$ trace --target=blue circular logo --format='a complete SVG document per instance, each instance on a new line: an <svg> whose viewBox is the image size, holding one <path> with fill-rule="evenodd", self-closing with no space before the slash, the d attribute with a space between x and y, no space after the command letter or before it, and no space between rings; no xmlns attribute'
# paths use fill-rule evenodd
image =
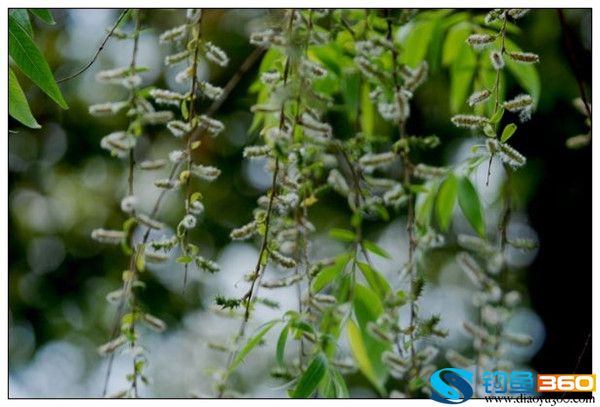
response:
<svg viewBox="0 0 600 407"><path fill-rule="evenodd" d="M458 404L463 403L470 399L473 395L473 389L471 385L473 377L473 373L462 369L452 368L444 368L433 373L430 378L430 383L433 389L431 396L432 399L438 402L448 404Z"/></svg>

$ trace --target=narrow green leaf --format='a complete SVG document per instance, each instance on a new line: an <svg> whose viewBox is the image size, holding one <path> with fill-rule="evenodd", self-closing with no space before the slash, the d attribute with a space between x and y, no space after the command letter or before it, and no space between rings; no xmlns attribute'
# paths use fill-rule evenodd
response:
<svg viewBox="0 0 600 407"><path fill-rule="evenodd" d="M314 292L318 292L322 289L334 279L342 272L352 256L348 253L338 256L338 257L333 265L323 268L319 273L312 283L312 289Z"/></svg>
<svg viewBox="0 0 600 407"><path fill-rule="evenodd" d="M320 351L313 359L306 370L300 378L296 387L291 396L294 398L307 398L312 395L327 372L328 362L326 356Z"/></svg>
<svg viewBox="0 0 600 407"><path fill-rule="evenodd" d="M427 184L426 192L418 194L416 209L416 218L417 224L424 226L429 226L431 222L431 214L433 209L438 188L438 184L431 181Z"/></svg>
<svg viewBox="0 0 600 407"><path fill-rule="evenodd" d="M360 107L361 105L360 114L360 123L364 133L368 137L374 137L375 121L375 107L369 95L370 93L370 88L367 82L363 82L361 90Z"/></svg>
<svg viewBox="0 0 600 407"><path fill-rule="evenodd" d="M483 127L484 134L488 137L491 138L495 138L496 136L496 131L494 127L489 123L486 123Z"/></svg>
<svg viewBox="0 0 600 407"><path fill-rule="evenodd" d="M350 122L355 123L357 119L357 115L359 111L360 101L360 83L361 85L360 76L356 72L348 71L343 73L342 83L340 85L341 92L344 100L344 105Z"/></svg>
<svg viewBox="0 0 600 407"><path fill-rule="evenodd" d="M369 264L361 262L357 262L358 266L370 287L376 292L381 300L383 300L387 294L391 291L391 287L387 281L379 272L372 268Z"/></svg>
<svg viewBox="0 0 600 407"><path fill-rule="evenodd" d="M499 123L503 116L505 109L502 107L498 109L490 119L491 124L495 124Z"/></svg>
<svg viewBox="0 0 600 407"><path fill-rule="evenodd" d="M9 67L9 114L14 118L26 126L32 128L40 128L41 126L37 122L32 114L24 93L13 71Z"/></svg>
<svg viewBox="0 0 600 407"><path fill-rule="evenodd" d="M282 330L280 334L277 342L276 353L276 360L278 364L278 365L283 366L284 364L285 349L287 341L289 330L289 326L286 325Z"/></svg>
<svg viewBox="0 0 600 407"><path fill-rule="evenodd" d="M375 322L380 317L384 310L382 302L379 298L375 291L361 284L355 284L354 290L353 307L356 320L360 329L360 344L365 347L366 356L369 362L367 366L364 361L358 365L363 373L380 392L384 394L383 386L388 376L388 371L382 360L382 355L385 351L390 349L391 344L382 342L372 336L368 332L368 326L370 322ZM358 357L355 356L358 363Z"/></svg>
<svg viewBox="0 0 600 407"><path fill-rule="evenodd" d="M349 398L349 392L345 381L342 375L337 368L331 368L330 370L331 380L334 386L336 395L335 393L336 398Z"/></svg>
<svg viewBox="0 0 600 407"><path fill-rule="evenodd" d="M401 62L413 67L415 67L424 60L427 54L430 42L434 32L436 20L432 19L417 21L413 26L409 34L403 43L404 51L400 57Z"/></svg>
<svg viewBox="0 0 600 407"><path fill-rule="evenodd" d="M471 28L469 22L464 22L454 26L448 30L444 43L442 55L442 66L450 66L456 59L461 49L462 48L471 32Z"/></svg>
<svg viewBox="0 0 600 407"><path fill-rule="evenodd" d="M9 13L15 20L24 30L32 39L33 37L33 29L26 9L11 9Z"/></svg>
<svg viewBox="0 0 600 407"><path fill-rule="evenodd" d="M229 373L233 372L251 351L255 347L259 344L262 339L269 331L274 325L281 321L279 319L268 322L263 326L254 337L250 338L244 347L240 351L235 358L231 364L228 371Z"/></svg>
<svg viewBox="0 0 600 407"><path fill-rule="evenodd" d="M368 322L374 322L382 314L384 309L381 301L375 292L369 288L361 284L356 284L355 287L354 298L353 302L355 314L358 322L361 327L366 328Z"/></svg>
<svg viewBox="0 0 600 407"><path fill-rule="evenodd" d="M365 342L365 335L353 320L349 320L346 326L347 334L351 351L355 359L362 374L376 387L380 393L384 394L383 382L386 376L381 376L374 365L372 360L369 355L369 350L367 345Z"/></svg>
<svg viewBox="0 0 600 407"><path fill-rule="evenodd" d="M329 232L329 236L334 239L344 242L352 242L356 239L356 235L351 231L343 229L336 228L332 228Z"/></svg>
<svg viewBox="0 0 600 407"><path fill-rule="evenodd" d="M503 143L507 141L513 136L517 129L517 125L513 123L509 123L504 129L501 136L501 142L503 142Z"/></svg>
<svg viewBox="0 0 600 407"><path fill-rule="evenodd" d="M361 332L359 328L351 319L347 324L347 331L350 347L361 371L372 383L378 382L377 375L373 367L369 358L366 346L365 346Z"/></svg>
<svg viewBox="0 0 600 407"><path fill-rule="evenodd" d="M51 25L57 24L56 23L51 13L48 9L42 8L30 8L29 11L44 22Z"/></svg>
<svg viewBox="0 0 600 407"><path fill-rule="evenodd" d="M442 231L446 231L450 224L457 196L458 182L454 174L450 173L441 185L438 192L436 202L436 214L438 223Z"/></svg>
<svg viewBox="0 0 600 407"><path fill-rule="evenodd" d="M363 245L365 249L372 253L377 255L388 259L392 259L391 255L386 251L382 248L373 242L365 239L364 241L363 239Z"/></svg>
<svg viewBox="0 0 600 407"><path fill-rule="evenodd" d="M481 236L485 236L485 225L483 212L483 208L476 190L470 180L466 177L461 177L459 181L458 190L458 197L459 205L465 217L478 234Z"/></svg>
<svg viewBox="0 0 600 407"><path fill-rule="evenodd" d="M62 108L67 109L68 107L47 63L35 44L22 26L20 26L15 18L9 15L9 52L10 56L23 73L30 78L33 82Z"/></svg>
<svg viewBox="0 0 600 407"><path fill-rule="evenodd" d="M186 264L191 263L193 260L194 259L190 256L185 255L177 258L176 261L177 263Z"/></svg>
<svg viewBox="0 0 600 407"><path fill-rule="evenodd" d="M304 321L299 319L295 320L290 321L290 328L296 329L297 330L306 332L311 333L315 333L314 329L311 325Z"/></svg>
<svg viewBox="0 0 600 407"><path fill-rule="evenodd" d="M466 107L466 101L469 92L472 88L471 84L474 77L477 66L477 60L475 54L465 41L460 46L458 54L451 65L450 72L450 109L452 113L456 113Z"/></svg>

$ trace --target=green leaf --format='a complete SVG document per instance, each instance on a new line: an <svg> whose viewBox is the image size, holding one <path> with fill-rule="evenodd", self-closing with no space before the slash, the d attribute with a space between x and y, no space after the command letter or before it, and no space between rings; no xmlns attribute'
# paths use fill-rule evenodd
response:
<svg viewBox="0 0 600 407"><path fill-rule="evenodd" d="M378 294L379 298L383 300L387 294L391 291L391 287L385 278L377 271L372 268L369 264L361 262L357 262L358 266L370 287Z"/></svg>
<svg viewBox="0 0 600 407"><path fill-rule="evenodd" d="M177 258L176 261L177 263L186 264L191 263L193 260L194 259L190 256L185 255Z"/></svg>
<svg viewBox="0 0 600 407"><path fill-rule="evenodd" d="M485 234L485 225L483 212L483 208L476 190L470 180L466 177L461 177L459 181L458 190L458 197L459 205L465 217L478 234L483 237Z"/></svg>
<svg viewBox="0 0 600 407"><path fill-rule="evenodd" d="M329 236L334 239L337 240L344 242L352 242L356 239L356 235L351 231L343 229L336 228L332 228L329 232Z"/></svg>
<svg viewBox="0 0 600 407"><path fill-rule="evenodd" d="M390 349L391 344L382 342L371 336L368 332L367 327L370 322L375 322L384 311L382 303L375 291L361 284L355 284L354 291L353 307L357 322L360 329L360 341L351 346L354 352L356 351L355 357L363 373L379 391L381 394L385 394L384 386L388 373L386 366L382 363L382 355L385 351ZM361 352L361 347L364 347L368 363L359 361L359 356Z"/></svg>
<svg viewBox="0 0 600 407"><path fill-rule="evenodd" d="M368 240L364 239L362 243L365 249L372 253L377 255L388 259L392 259L391 255L386 251L382 248L373 242Z"/></svg>
<svg viewBox="0 0 600 407"><path fill-rule="evenodd" d="M33 29L26 9L11 9L9 13L24 30L32 39L33 37Z"/></svg>
<svg viewBox="0 0 600 407"><path fill-rule="evenodd" d="M365 136L370 137L374 137L375 121L375 107L369 95L370 93L370 89L368 83L364 82L361 89L360 110L360 124Z"/></svg>
<svg viewBox="0 0 600 407"><path fill-rule="evenodd" d="M352 256L351 254L347 253L338 257L333 265L323 268L319 273L312 283L312 288L313 292L318 292L322 289L340 274L344 269Z"/></svg>
<svg viewBox="0 0 600 407"><path fill-rule="evenodd" d="M363 374L378 390L381 394L385 394L383 383L387 375L382 376L378 371L369 355L369 349L365 341L365 335L353 320L347 322L347 334L351 351L357 363L360 370Z"/></svg>
<svg viewBox="0 0 600 407"><path fill-rule="evenodd" d="M499 123L502 118L504 114L505 109L502 107L500 107L494 114L490 119L490 123L495 124Z"/></svg>
<svg viewBox="0 0 600 407"><path fill-rule="evenodd" d="M328 363L326 356L322 352L318 352L314 357L306 370L300 378L296 387L291 396L294 398L309 398L314 392L323 378L324 378L327 371Z"/></svg>
<svg viewBox="0 0 600 407"><path fill-rule="evenodd" d="M289 330L289 326L286 325L282 330L280 334L277 342L276 353L276 360L278 364L278 365L283 366L284 364L285 349L287 341Z"/></svg>
<svg viewBox="0 0 600 407"><path fill-rule="evenodd" d="M470 24L467 21L462 23L458 24L449 29L444 43L442 55L442 66L449 66L455 61L471 32Z"/></svg>
<svg viewBox="0 0 600 407"><path fill-rule="evenodd" d="M335 398L349 398L349 392L345 381L342 375L337 368L331 368L330 371L331 380L334 386L335 390Z"/></svg>
<svg viewBox="0 0 600 407"><path fill-rule="evenodd" d="M360 77L356 72L348 71L343 73L342 80L340 86L341 93L343 97L344 104L350 123L356 123L357 117L357 113L359 112L360 100L360 83L361 85Z"/></svg>
<svg viewBox="0 0 600 407"><path fill-rule="evenodd" d="M32 114L24 93L13 71L9 67L9 114L14 118L26 126L32 128L39 128L41 127L34 118Z"/></svg>
<svg viewBox="0 0 600 407"><path fill-rule="evenodd" d="M471 85L475 72L477 64L476 56L470 47L463 41L457 56L451 66L450 71L450 109L452 113L456 113L466 106L465 102L471 89Z"/></svg>
<svg viewBox="0 0 600 407"><path fill-rule="evenodd" d="M384 309L382 303L375 292L369 288L361 284L355 284L354 300L353 303L356 317L360 326L366 328L368 322L372 321L376 321L378 317L382 314Z"/></svg>
<svg viewBox="0 0 600 407"><path fill-rule="evenodd" d="M327 399L348 398L349 394L346 384L341 374L338 369L330 365L326 376L326 380L322 380L319 388L320 396Z"/></svg>
<svg viewBox="0 0 600 407"><path fill-rule="evenodd" d="M351 349L361 371L372 383L378 382L377 375L373 366L372 365L368 355L367 349L365 345L361 331L354 321L350 320L347 325L347 332Z"/></svg>
<svg viewBox="0 0 600 407"><path fill-rule="evenodd" d="M139 272L143 272L145 269L145 246L144 244L140 244L137 249L135 260L135 264L136 268Z"/></svg>
<svg viewBox="0 0 600 407"><path fill-rule="evenodd" d="M17 21L14 17L9 15L9 52L10 56L24 74L30 78L33 82L62 108L67 109L68 107L46 61L26 31Z"/></svg>
<svg viewBox="0 0 600 407"><path fill-rule="evenodd" d="M436 201L436 214L438 223L442 231L446 231L450 225L457 195L458 181L454 175L451 172L440 186Z"/></svg>
<svg viewBox="0 0 600 407"><path fill-rule="evenodd" d="M44 22L51 25L57 24L56 23L51 13L48 9L40 8L30 8L29 11Z"/></svg>
<svg viewBox="0 0 600 407"><path fill-rule="evenodd" d="M279 319L268 322L263 326L254 337L250 338L243 348L239 352L229 367L228 371L229 373L233 372L251 351L255 347L260 343L262 339L269 331L274 325L281 321Z"/></svg>
<svg viewBox="0 0 600 407"><path fill-rule="evenodd" d="M407 37L403 42L404 52L402 53L400 58L401 62L413 67L415 67L425 59L431 39L432 38L436 23L436 19L430 19L416 22Z"/></svg>
<svg viewBox="0 0 600 407"><path fill-rule="evenodd" d="M505 142L509 140L513 135L517 129L517 125L513 123L511 123L506 126L505 127L502 133L501 138L501 142Z"/></svg>
<svg viewBox="0 0 600 407"><path fill-rule="evenodd" d="M429 226L431 219L431 215L434 205L438 187L437 183L429 182L427 185L428 189L423 193L418 196L416 208L416 220L419 225L425 226Z"/></svg>
<svg viewBox="0 0 600 407"><path fill-rule="evenodd" d="M483 128L484 133L487 137L491 138L495 138L496 136L496 131L494 127L489 123L486 123Z"/></svg>

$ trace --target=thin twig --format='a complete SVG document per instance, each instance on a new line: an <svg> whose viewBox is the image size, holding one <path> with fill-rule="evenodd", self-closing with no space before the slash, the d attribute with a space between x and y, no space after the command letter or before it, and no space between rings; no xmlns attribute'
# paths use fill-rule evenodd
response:
<svg viewBox="0 0 600 407"><path fill-rule="evenodd" d="M576 374L579 368L586 351L589 345L590 340L593 332L589 332L587 336L583 347L579 355L578 356L575 366L572 372ZM561 399L564 399L566 395L565 391L562 395Z"/></svg>
<svg viewBox="0 0 600 407"><path fill-rule="evenodd" d="M276 196L277 182L279 170L279 156L276 156L271 185L270 195L265 217L265 228L257 262L254 269L249 290L245 293L243 298L245 305L243 319L235 339L236 344L245 335L245 331L250 318L250 311L253 301L256 296L262 280L266 266L266 261L263 265L263 258L268 249L268 242L271 217ZM233 362L238 353L237 348L228 355L226 372L221 381L218 391L218 399L224 396L225 386L227 382ZM285 63L283 78L283 86L287 84L292 59L288 56ZM283 130L285 123L285 109L286 103L284 100L280 109L279 126L279 131ZM293 26L293 11L292 9L288 29L290 34Z"/></svg>
<svg viewBox="0 0 600 407"><path fill-rule="evenodd" d="M197 23L197 33L192 64L192 80L190 93L189 112L188 123L193 123L195 112L195 97L197 85L197 78L198 58L200 46L200 42L202 33L201 29L202 17L204 13L202 13ZM192 145L193 135L189 134L187 142L186 153L187 177L185 181L185 201L186 215L189 210L190 206L191 190L190 186L192 163ZM186 228L183 239L183 254L187 255L189 239L189 230ZM189 264L187 261L184 265L184 272L183 289L185 292L189 268Z"/></svg>
<svg viewBox="0 0 600 407"><path fill-rule="evenodd" d="M566 48L567 48L570 61L577 83L582 101L584 102L585 108L591 124L592 118L592 114L591 109L586 93L585 88L575 53L571 38L570 32L562 9L557 9L557 13L560 21L562 31L564 36Z"/></svg>
<svg viewBox="0 0 600 407"><path fill-rule="evenodd" d="M121 315L124 309L126 301L126 297L125 293L130 293L131 287L127 281L124 286L118 310L118 313L113 324L113 329L111 338L115 338L119 332ZM130 65L130 74L133 75L135 71L139 39L139 32L141 24L141 20L138 12L136 19L135 28L133 40L134 40L131 60ZM128 186L128 195L132 196L134 192L134 150L132 147L129 151ZM103 398L107 393L109 380L114 359L114 352L110 355L104 383ZM130 256L129 269L135 276L136 270L135 263L136 251ZM135 103L137 88L138 87L134 86L131 88L130 103ZM134 377L132 384L132 388L137 398L137 383ZM125 10L111 31L111 33L118 24L122 17L126 14L127 10ZM133 332L135 328L133 322L130 328ZM133 359L134 372L135 377L135 356ZM135 208L131 215L135 216ZM133 301L135 301L135 297L132 295Z"/></svg>
<svg viewBox="0 0 600 407"><path fill-rule="evenodd" d="M417 310L416 301L414 293L416 282L414 258L417 247L417 243L414 230L415 224L414 196L410 192L407 207L407 230L409 243L407 264L410 281L410 314L408 331L410 341L409 345L410 355L410 375L416 375L418 371L417 357L415 343L415 333L417 321ZM411 185L413 166L407 151L403 149L400 154L404 169L403 181L407 188ZM395 47L392 51L392 62L393 78L396 95L400 95L400 90L399 73L397 61L398 53ZM406 139L405 119L400 119L397 124L400 139ZM387 10L387 39L392 42L392 23L389 10ZM410 394L407 383L407 394ZM400 110L402 106L398 106Z"/></svg>
<svg viewBox="0 0 600 407"><path fill-rule="evenodd" d="M207 116L213 116L227 98L243 76L256 62L265 49L260 48L254 50L245 60L238 71L238 74L231 78L225 86L223 94L219 99L214 101L208 109L206 113ZM111 340L115 338L118 332L120 319L124 308L125 300L122 298L117 308L111 336ZM150 218L155 218L158 213L162 202L169 190L162 189L149 215ZM111 373L114 360L114 353L110 353L107 370L105 378L104 388L102 396L105 397L107 393L108 383ZM170 180L174 179L180 167L180 163L175 163L171 168L168 178ZM196 132L193 136L194 140L202 135L207 126L203 125L198 127ZM142 239L142 246L148 242L152 228L147 228ZM127 286L124 282L123 290L126 291Z"/></svg>
<svg viewBox="0 0 600 407"><path fill-rule="evenodd" d="M495 95L494 109L493 114L496 114L499 108L500 80L500 69L498 69L496 73L495 83L492 91ZM502 55L506 52L505 43L506 36L507 18L505 14L504 18L503 23L500 34L501 38L501 53ZM489 182L491 177L491 168L493 160L494 154L495 153L491 153L488 161L488 165L486 179L486 187L489 186Z"/></svg>
<svg viewBox="0 0 600 407"><path fill-rule="evenodd" d="M124 9L114 25L107 34L103 40L100 46L96 51L91 60L83 67L78 71L68 76L61 79L57 80L57 83L62 83L72 79L78 76L84 72L92 66L95 62L101 52L104 48L106 44L123 19L126 15L129 9Z"/></svg>

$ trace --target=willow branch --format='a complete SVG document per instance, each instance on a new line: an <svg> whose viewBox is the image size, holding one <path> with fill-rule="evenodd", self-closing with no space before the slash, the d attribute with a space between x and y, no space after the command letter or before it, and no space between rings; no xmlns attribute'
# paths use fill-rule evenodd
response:
<svg viewBox="0 0 600 407"><path fill-rule="evenodd" d="M117 28L126 15L129 9L124 9L114 25L109 31L103 40L100 46L96 51L91 60L77 72L61 79L57 80L57 83L61 83L73 79L83 73L93 65L104 48L110 38L114 33Z"/></svg>

